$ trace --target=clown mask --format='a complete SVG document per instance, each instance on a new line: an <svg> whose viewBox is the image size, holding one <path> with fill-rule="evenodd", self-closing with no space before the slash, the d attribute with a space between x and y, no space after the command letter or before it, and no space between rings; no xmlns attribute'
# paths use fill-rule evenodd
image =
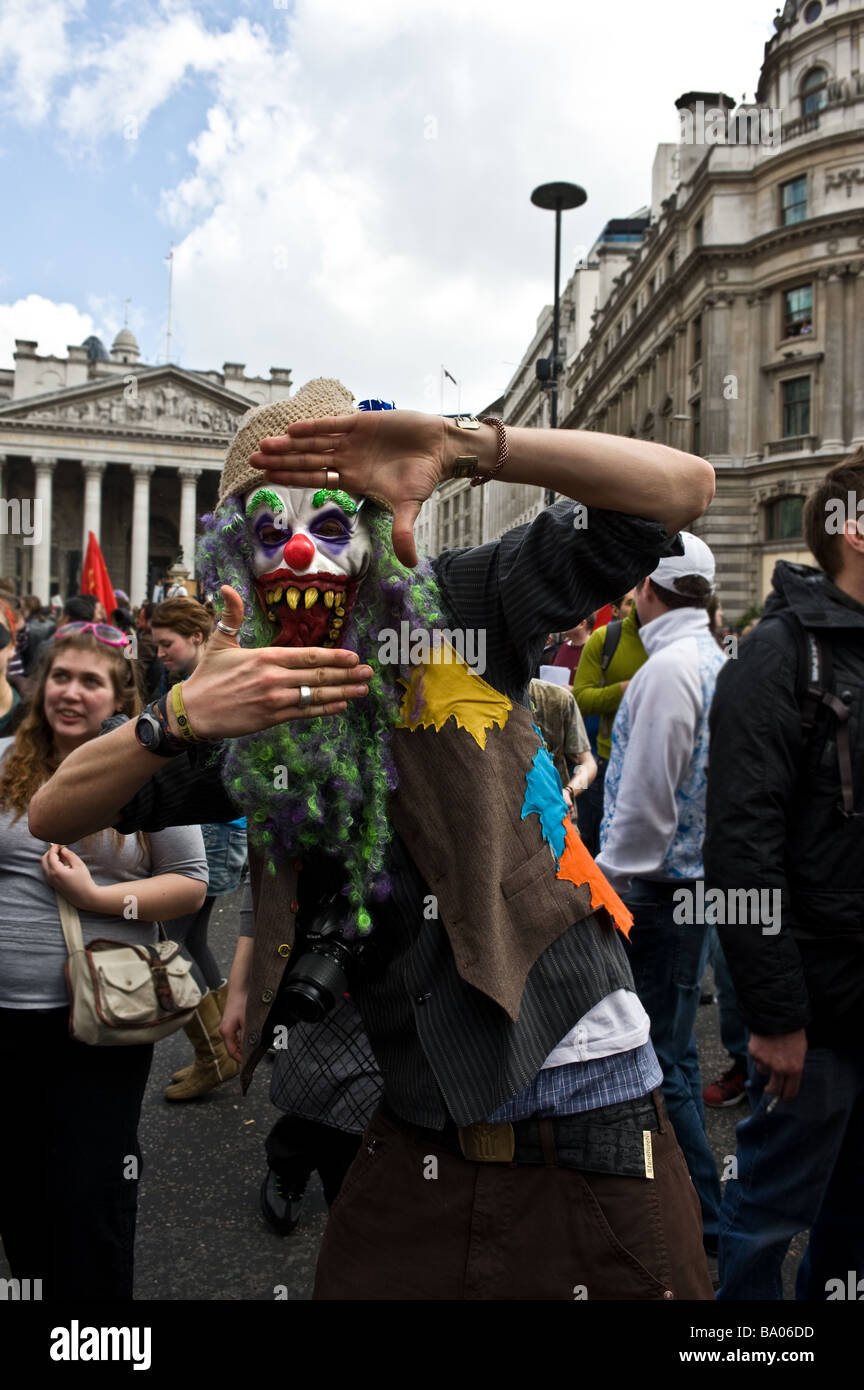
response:
<svg viewBox="0 0 864 1390"><path fill-rule="evenodd" d="M362 501L341 490L314 490L269 486L256 488L246 496L244 507L254 554L254 582L261 610L274 626L272 645L337 647L355 600L358 586L368 570L372 541L362 513Z"/></svg>

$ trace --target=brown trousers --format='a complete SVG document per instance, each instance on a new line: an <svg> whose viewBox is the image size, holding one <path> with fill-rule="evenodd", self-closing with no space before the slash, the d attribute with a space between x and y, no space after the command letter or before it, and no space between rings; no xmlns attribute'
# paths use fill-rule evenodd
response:
<svg viewBox="0 0 864 1390"><path fill-rule="evenodd" d="M714 1299L704 1253L699 1201L658 1092L661 1129L652 1132L654 1179L622 1177L556 1167L474 1162L435 1147L376 1111L330 1213L320 1254L313 1297L317 1300L613 1300Z"/></svg>

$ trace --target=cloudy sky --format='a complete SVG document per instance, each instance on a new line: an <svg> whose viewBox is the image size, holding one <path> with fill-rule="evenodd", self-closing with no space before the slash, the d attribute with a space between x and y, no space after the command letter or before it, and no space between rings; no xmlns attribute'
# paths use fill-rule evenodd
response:
<svg viewBox="0 0 864 1390"><path fill-rule="evenodd" d="M649 201L651 164L657 143L677 139L676 96L692 88L753 97L776 0L411 0L113 0L0 0L0 168L4 213L0 238L0 366L11 366L14 337L38 340L39 350L61 352L94 331L110 344L126 309L146 362L165 361L169 248L174 248L173 360L190 369L219 369L224 361L246 362L249 372L290 366L296 387L313 375L339 375L357 395L386 395L403 407L438 410L440 363L461 381L463 407L478 410L501 392L533 334L537 315L551 299L553 218L528 201L533 186L551 179L575 180L588 190L588 203L565 217L565 273L610 217L625 216ZM444 409L456 409L456 391L449 386Z"/></svg>

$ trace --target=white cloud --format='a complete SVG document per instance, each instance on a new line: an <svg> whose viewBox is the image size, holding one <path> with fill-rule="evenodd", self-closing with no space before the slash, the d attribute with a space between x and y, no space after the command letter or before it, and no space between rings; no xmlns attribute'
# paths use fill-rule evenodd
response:
<svg viewBox="0 0 864 1390"><path fill-rule="evenodd" d="M0 305L0 366L12 367L15 339L37 341L39 354L65 356L69 344L78 344L95 331L92 317L69 303L56 303L37 294L31 294L13 303Z"/></svg>
<svg viewBox="0 0 864 1390"><path fill-rule="evenodd" d="M723 6L694 6L691 0L664 0L662 12L637 0L611 7L567 0L545 0L542 9L508 0L298 0L291 11L244 5L247 15L221 17L178 3L143 12L69 55L56 43L56 71L66 62L73 83L57 101L57 129L78 147L117 137L146 138L148 118L171 99L188 104L205 88L198 133L186 151L184 176L163 189L160 212L175 236L175 324L185 364L201 368L244 357L253 370L291 365L298 384L313 374L342 375L355 392L393 395L402 406L427 404L442 360L464 382L463 403L478 409L500 392L533 333L538 312L551 297L553 218L529 205L530 189L551 178L583 182L590 202L564 219L565 276L577 245L589 245L607 220L648 202L654 146L677 135L674 99L687 88L753 92L771 17L751 0L727 0ZM160 151L162 178L178 177Z"/></svg>
<svg viewBox="0 0 864 1390"><path fill-rule="evenodd" d="M0 12L0 72L6 76L2 85L4 106L24 125L37 124L45 119L49 109L53 86L73 62L66 30L67 23L84 12L84 0L41 0L35 5L29 0L4 0Z"/></svg>

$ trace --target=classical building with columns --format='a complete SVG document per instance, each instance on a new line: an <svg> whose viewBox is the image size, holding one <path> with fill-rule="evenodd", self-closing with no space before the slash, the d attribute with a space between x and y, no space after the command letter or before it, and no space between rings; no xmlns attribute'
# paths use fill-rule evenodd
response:
<svg viewBox="0 0 864 1390"><path fill-rule="evenodd" d="M787 0L765 49L754 102L738 105L724 93L688 92L678 99L681 139L658 147L651 176L651 206L607 226L570 276L562 295L558 418L562 425L664 442L705 456L717 470L717 497L695 528L716 551L723 608L733 619L763 601L778 557L810 561L801 534L801 509L812 482L864 441L864 0ZM548 420L547 396L534 371L537 358L552 356L550 308L538 318L537 332L502 398L505 422L544 426ZM538 486L483 487L471 542L486 541L538 513L546 499ZM431 538L438 532L432 517L426 524Z"/></svg>
<svg viewBox="0 0 864 1390"><path fill-rule="evenodd" d="M56 591L65 597L77 592L88 531L93 531L99 540L113 585L127 591L134 605L143 601L182 551L185 568L194 573L196 518L214 506L224 454L240 417L252 406L290 396L291 372L272 367L269 378L246 376L243 364L226 363L221 371L192 371L170 364L151 366L140 363L138 345L127 327L117 334L109 354L96 337L69 348L67 357L38 355L36 342L17 340L13 369L0 370L0 576L13 577L21 593L35 592L45 604ZM41 541L36 545L9 525L10 518L27 516L38 501Z"/></svg>

